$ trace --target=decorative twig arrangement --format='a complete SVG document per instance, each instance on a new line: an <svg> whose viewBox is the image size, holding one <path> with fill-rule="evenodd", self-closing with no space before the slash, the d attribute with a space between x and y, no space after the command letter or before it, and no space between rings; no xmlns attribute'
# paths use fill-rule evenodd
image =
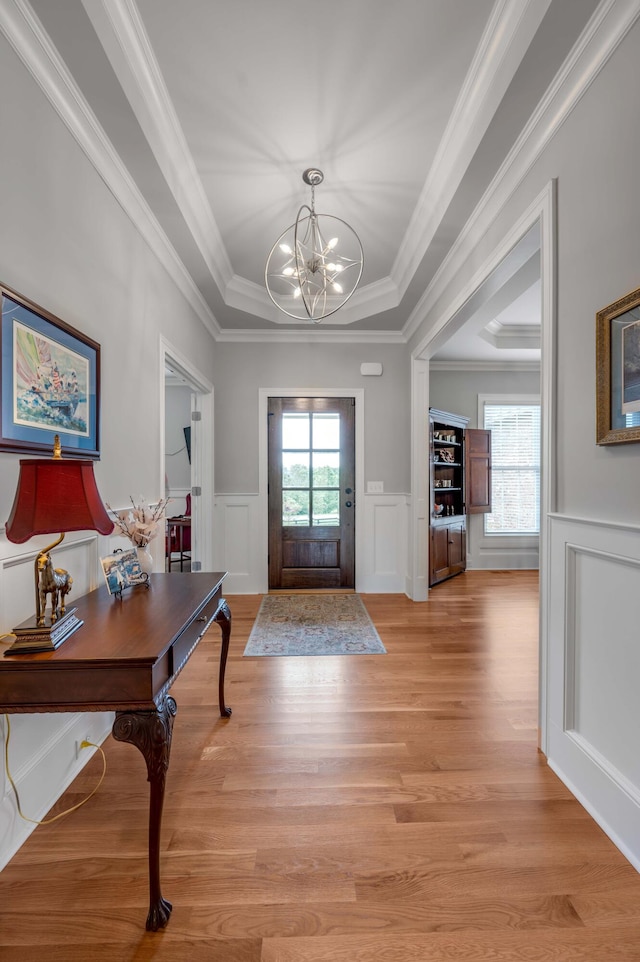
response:
<svg viewBox="0 0 640 962"><path fill-rule="evenodd" d="M155 507L149 506L144 498L140 498L137 504L130 495L132 508L117 512L106 502L106 506L113 516L114 523L122 535L128 538L132 544L138 547L145 547L157 536L164 524L165 510L171 498L162 498Z"/></svg>

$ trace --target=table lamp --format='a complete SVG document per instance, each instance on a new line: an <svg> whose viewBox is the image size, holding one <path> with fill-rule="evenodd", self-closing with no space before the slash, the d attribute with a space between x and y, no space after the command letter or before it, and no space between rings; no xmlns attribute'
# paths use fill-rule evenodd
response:
<svg viewBox="0 0 640 962"><path fill-rule="evenodd" d="M104 535L110 534L114 527L97 490L92 460L62 459L59 436L55 435L53 458L20 460L20 472L13 506L6 528L7 538L14 543L23 543L33 536L61 532L55 541L37 553L34 564L36 615L13 629L17 641L4 653L48 651L56 648L84 623L76 616L76 608L66 610L65 601L73 580L67 571L53 568L49 552L62 542L66 531L95 530ZM47 594L51 594L51 612L48 618L45 612Z"/></svg>

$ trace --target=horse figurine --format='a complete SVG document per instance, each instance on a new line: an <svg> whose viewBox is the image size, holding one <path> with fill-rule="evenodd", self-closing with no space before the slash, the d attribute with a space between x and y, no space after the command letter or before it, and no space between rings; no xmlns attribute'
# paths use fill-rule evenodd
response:
<svg viewBox="0 0 640 962"><path fill-rule="evenodd" d="M54 569L49 554L41 554L38 558L37 563L40 574L39 583L39 600L38 627L44 626L47 595L51 595L51 622L52 624L58 619L58 600L60 600L60 615L65 615L65 596L70 592L73 580L66 570L59 568Z"/></svg>

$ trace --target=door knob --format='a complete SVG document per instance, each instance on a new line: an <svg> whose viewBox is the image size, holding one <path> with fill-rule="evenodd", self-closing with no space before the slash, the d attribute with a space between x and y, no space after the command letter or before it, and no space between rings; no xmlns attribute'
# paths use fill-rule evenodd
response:
<svg viewBox="0 0 640 962"><path fill-rule="evenodd" d="M352 506L352 502L350 501L346 501L345 504L345 506L349 508L350 507Z"/></svg>

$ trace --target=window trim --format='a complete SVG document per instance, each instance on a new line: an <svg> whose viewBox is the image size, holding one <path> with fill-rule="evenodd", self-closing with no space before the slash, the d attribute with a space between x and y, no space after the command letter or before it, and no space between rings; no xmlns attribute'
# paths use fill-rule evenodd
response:
<svg viewBox="0 0 640 962"><path fill-rule="evenodd" d="M493 405L536 405L540 407L540 423L542 432L542 410L540 394L478 394L478 410L477 423L479 427L484 428L485 421L484 416L484 409L486 404ZM482 526L483 538L495 545L499 538L515 547L516 538L522 547L538 544L540 533L506 532L487 532L485 528L485 520L486 516L482 516ZM542 485L542 450L540 456L540 482ZM541 490L541 505L542 503L542 488Z"/></svg>

